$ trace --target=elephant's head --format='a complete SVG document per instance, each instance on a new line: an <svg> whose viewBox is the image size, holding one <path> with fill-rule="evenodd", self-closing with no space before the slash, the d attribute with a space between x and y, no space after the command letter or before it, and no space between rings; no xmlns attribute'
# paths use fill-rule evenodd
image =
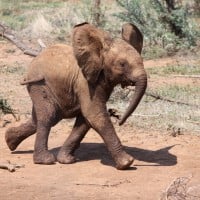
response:
<svg viewBox="0 0 200 200"><path fill-rule="evenodd" d="M141 54L143 43L143 37L141 33L137 27L132 24L128 23L122 26L122 38L111 39L109 35L103 31L87 23L85 23L75 26L73 33L73 43L74 53L79 65L82 70L84 75L90 84L96 85L98 81L100 75L103 70L104 77L107 83L114 86L120 83L122 87L129 86L135 86L135 92L129 105L125 113L118 124L122 125L131 114L135 110L141 99L144 93L147 86L147 76L143 64L143 60L140 54Z"/></svg>

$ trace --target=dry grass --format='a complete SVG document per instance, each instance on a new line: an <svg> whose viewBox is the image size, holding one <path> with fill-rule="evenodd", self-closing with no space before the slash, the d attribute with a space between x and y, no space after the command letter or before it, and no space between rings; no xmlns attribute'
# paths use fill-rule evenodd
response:
<svg viewBox="0 0 200 200"><path fill-rule="evenodd" d="M42 14L38 14L37 18L34 20L31 26L32 26L32 32L31 30L32 37L44 37L50 35L53 29L53 28L50 22L46 19L45 18Z"/></svg>

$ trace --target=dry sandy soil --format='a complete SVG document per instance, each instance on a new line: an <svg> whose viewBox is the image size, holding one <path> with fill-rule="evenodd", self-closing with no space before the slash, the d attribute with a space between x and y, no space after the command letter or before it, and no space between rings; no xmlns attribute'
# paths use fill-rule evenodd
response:
<svg viewBox="0 0 200 200"><path fill-rule="evenodd" d="M195 200L200 199L200 135L196 134L188 133L174 137L162 131L155 132L133 128L127 125L120 127L115 123L116 130L126 150L136 158L133 166L129 170L121 171L115 169L114 164L101 139L92 129L85 138L76 154L79 162L69 165L64 165L58 164L46 166L33 164L32 159L34 140L34 136L32 136L22 143L15 152L10 152L4 140L4 134L7 128L22 122L28 118L31 108L31 103L25 88L19 85L19 81L22 77L23 72L18 71L14 73L0 73L0 94L8 99L12 106L21 113L19 122L15 121L12 116L8 115L3 116L0 121L1 125L0 130L0 162L6 162L8 159L11 163L24 164L26 167L18 169L12 173L6 170L0 169L0 200L19 200L23 199L30 200L68 199L73 200L85 199L102 200L106 199L111 200L133 200L137 199L146 200L162 199L160 197L168 191L168 200L172 196L176 195L177 199L188 199ZM32 58L24 55L12 45L4 41L0 43L0 67L22 65L26 67ZM52 129L49 141L49 149L56 154L72 128L73 122L68 120L60 123ZM186 176L189 180L187 185L178 178ZM7 124L6 127L1 126L6 120L11 123ZM152 65L152 61L147 61L145 66ZM171 186L174 180L177 180L174 187ZM161 63L163 67L164 60L160 60Z"/></svg>

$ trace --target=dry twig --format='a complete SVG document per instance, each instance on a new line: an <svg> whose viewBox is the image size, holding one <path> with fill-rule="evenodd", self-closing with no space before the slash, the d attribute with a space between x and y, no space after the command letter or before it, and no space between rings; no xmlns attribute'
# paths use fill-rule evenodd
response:
<svg viewBox="0 0 200 200"><path fill-rule="evenodd" d="M16 169L25 167L25 165L18 164L14 164L10 163L10 161L5 162L7 163L0 163L0 168L2 169L6 169L11 172L14 172Z"/></svg>
<svg viewBox="0 0 200 200"><path fill-rule="evenodd" d="M37 41L41 48L43 49L47 47L42 40L42 39L39 38Z"/></svg>

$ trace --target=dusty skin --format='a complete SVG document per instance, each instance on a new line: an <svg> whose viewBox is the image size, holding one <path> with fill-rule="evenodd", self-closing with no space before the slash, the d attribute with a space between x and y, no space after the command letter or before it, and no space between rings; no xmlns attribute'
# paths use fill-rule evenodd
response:
<svg viewBox="0 0 200 200"><path fill-rule="evenodd" d="M101 200L105 199L114 200L118 200L125 199L130 200L134 199L149 200L159 199L162 193L166 190L173 180L179 177L192 177L187 187L200 186L200 137L196 135L189 133L175 137L170 136L168 133L158 132L150 132L143 130L138 130L127 125L120 127L115 123L116 130L120 138L128 153L135 157L134 165L129 170L123 171L115 170L113 161L100 137L92 130L87 135L76 154L79 161L74 164L68 165L57 164L49 166L33 164L33 158L32 158L35 136L32 136L20 144L16 152L11 153L6 144L4 138L5 131L9 126L13 126L25 121L30 114L31 108L31 103L25 88L16 83L21 80L22 75L18 74L0 74L0 92L3 96L8 98L14 108L18 110L21 114L21 120L17 123L11 116L7 115L1 118L0 125L6 120L13 122L4 127L0 127L0 161L10 160L12 163L25 164L25 168L20 168L15 172L11 173L6 170L0 169L0 200L19 200L23 199L30 200L68 199L72 200L87 199ZM0 44L0 58L1 68L4 64L12 66L18 63L26 67L32 58L24 55L13 46L6 42ZM73 121L64 121L53 128L49 140L49 147L50 151L56 154L63 143L63 141L69 133L73 125ZM8 49L15 49L15 53L9 53ZM17 99L12 99L14 95Z"/></svg>

